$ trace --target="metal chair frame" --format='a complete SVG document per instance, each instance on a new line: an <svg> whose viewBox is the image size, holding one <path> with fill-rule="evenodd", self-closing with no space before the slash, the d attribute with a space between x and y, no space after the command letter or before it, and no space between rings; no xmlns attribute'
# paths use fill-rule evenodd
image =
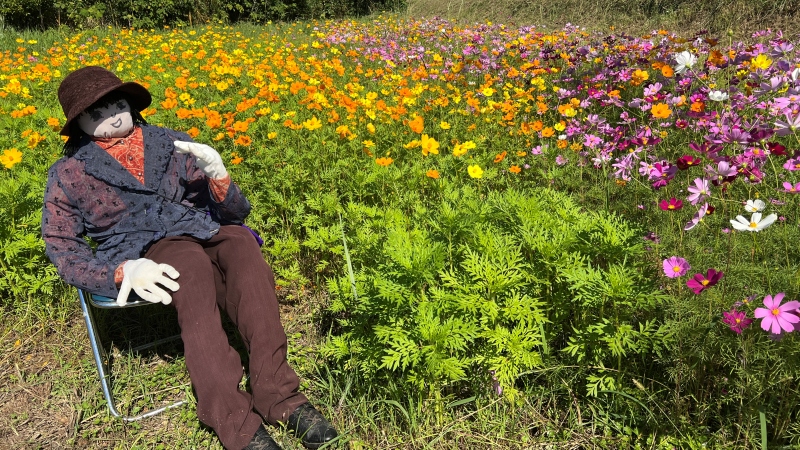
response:
<svg viewBox="0 0 800 450"><path fill-rule="evenodd" d="M84 319L86 324L93 356L98 373L104 397L111 414L115 417L125 422L132 422L157 415L165 411L187 403L186 398L159 408L148 410L141 414L133 416L125 416L116 409L116 403L111 390L112 379L108 356L103 346L96 326L92 308L105 309L121 309L154 304L143 300L130 298L126 306L118 306L113 298L96 295L82 289L78 289L78 295ZM149 348L168 342L180 339L180 334L160 339L132 348L131 351L138 351Z"/></svg>

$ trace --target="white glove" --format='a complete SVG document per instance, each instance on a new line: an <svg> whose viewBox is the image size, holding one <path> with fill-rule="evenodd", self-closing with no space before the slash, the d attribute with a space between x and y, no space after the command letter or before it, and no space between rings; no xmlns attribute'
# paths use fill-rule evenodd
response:
<svg viewBox="0 0 800 450"><path fill-rule="evenodd" d="M125 306L132 288L138 296L147 301L168 304L172 301L171 294L165 290L161 286L174 291L179 290L179 284L172 280L179 277L179 273L172 266L165 264L159 264L147 258L127 261L123 266L123 279L117 301L118 306Z"/></svg>
<svg viewBox="0 0 800 450"><path fill-rule="evenodd" d="M216 150L209 146L204 144L184 141L173 141L177 152L183 154L193 154L197 159L197 165L208 177L216 179L224 178L228 173L223 163L220 155Z"/></svg>

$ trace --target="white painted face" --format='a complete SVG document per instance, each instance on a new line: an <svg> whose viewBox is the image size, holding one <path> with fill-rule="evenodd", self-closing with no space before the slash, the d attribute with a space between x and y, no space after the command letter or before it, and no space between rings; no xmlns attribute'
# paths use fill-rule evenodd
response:
<svg viewBox="0 0 800 450"><path fill-rule="evenodd" d="M127 136L133 128L133 119L131 113L131 108L126 99L120 99L104 105L102 101L95 105L91 106L77 117L79 127L88 135L101 138L107 138Z"/></svg>

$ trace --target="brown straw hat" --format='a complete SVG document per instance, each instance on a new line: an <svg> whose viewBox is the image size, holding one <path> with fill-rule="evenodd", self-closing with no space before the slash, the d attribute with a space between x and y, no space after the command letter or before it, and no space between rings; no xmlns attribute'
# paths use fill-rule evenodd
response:
<svg viewBox="0 0 800 450"><path fill-rule="evenodd" d="M151 104L152 98L148 90L140 84L133 82L127 82L123 83L121 79L107 69L97 66L86 66L68 74L61 83L58 90L58 97L67 121L59 134L69 136L71 122L90 106L107 94L113 91L119 91L124 93L132 108L138 111L145 109Z"/></svg>

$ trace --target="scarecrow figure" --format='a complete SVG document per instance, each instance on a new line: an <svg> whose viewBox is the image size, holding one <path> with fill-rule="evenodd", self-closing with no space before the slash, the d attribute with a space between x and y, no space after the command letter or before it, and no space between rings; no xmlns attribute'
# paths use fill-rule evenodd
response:
<svg viewBox="0 0 800 450"><path fill-rule="evenodd" d="M47 254L67 283L112 298L124 305L131 290L144 300L171 305L176 309L185 349L185 360L196 395L198 418L213 429L226 449L280 449L262 424L262 418L271 424L285 423L312 450L334 439L338 433L298 390L299 379L286 360L287 340L280 320L273 273L261 254L257 236L241 224L250 212L250 204L229 176L219 154L209 146L193 142L187 134L148 125L139 112L151 104L151 94L141 84L121 81L112 71L89 65L66 76L57 93L67 121L60 133L68 137L63 157L50 168L44 198L42 229ZM239 389L243 369L239 354L231 347L221 324L220 309L225 311L237 327L248 351L251 393ZM97 245L94 250L83 238L90 237Z"/></svg>

